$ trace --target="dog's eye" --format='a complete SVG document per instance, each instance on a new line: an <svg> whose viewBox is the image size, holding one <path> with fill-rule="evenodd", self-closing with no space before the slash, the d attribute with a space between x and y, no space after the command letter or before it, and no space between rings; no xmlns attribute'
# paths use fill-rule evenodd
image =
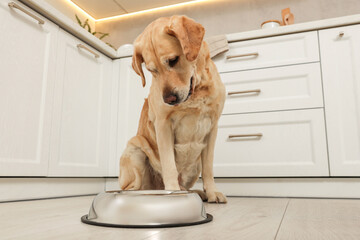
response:
<svg viewBox="0 0 360 240"><path fill-rule="evenodd" d="M148 68L147 66L147 70L152 73L157 73L158 72L156 68Z"/></svg>
<svg viewBox="0 0 360 240"><path fill-rule="evenodd" d="M178 61L179 60L179 56L175 56L177 57L168 60L168 63L170 67L174 67Z"/></svg>

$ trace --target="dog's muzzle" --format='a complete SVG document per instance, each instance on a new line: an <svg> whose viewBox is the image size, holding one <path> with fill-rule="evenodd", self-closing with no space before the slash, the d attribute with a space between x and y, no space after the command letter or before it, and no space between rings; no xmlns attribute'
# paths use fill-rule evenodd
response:
<svg viewBox="0 0 360 240"><path fill-rule="evenodd" d="M181 100L178 94L176 93L170 93L170 94L164 97L163 98L163 99L166 104L173 105L177 105L179 104ZM189 91L188 90L188 95L186 97L182 102L184 102L192 95L193 91L193 77L191 77Z"/></svg>

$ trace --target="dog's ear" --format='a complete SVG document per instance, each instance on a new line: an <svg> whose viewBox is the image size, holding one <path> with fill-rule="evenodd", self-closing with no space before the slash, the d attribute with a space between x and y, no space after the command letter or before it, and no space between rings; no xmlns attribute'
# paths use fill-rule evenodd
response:
<svg viewBox="0 0 360 240"><path fill-rule="evenodd" d="M140 76L141 76L142 82L143 87L145 87L146 83L145 77L142 68L142 64L144 61L144 60L141 53L139 44L138 43L134 43L134 51L132 59L132 67L136 73Z"/></svg>
<svg viewBox="0 0 360 240"><path fill-rule="evenodd" d="M189 18L185 16L173 16L170 20L170 25L165 28L166 33L175 37L179 40L181 46L184 54L188 61L194 61L197 57L199 53L205 32L204 27L200 24Z"/></svg>

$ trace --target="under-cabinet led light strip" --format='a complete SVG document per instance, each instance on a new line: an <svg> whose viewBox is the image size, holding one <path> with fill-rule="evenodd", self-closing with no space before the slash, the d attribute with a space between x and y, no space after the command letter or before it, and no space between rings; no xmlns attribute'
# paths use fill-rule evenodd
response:
<svg viewBox="0 0 360 240"><path fill-rule="evenodd" d="M77 9L85 14L91 19L96 22L110 20L124 17L138 14L151 12L154 11L160 10L173 7L177 7L186 5L198 2L208 1L210 0L194 0L186 2L174 4L166 6L158 7L150 9L138 11L137 12L127 13L110 17L96 19L84 10L71 0L67 0L73 7L77 8Z"/></svg>

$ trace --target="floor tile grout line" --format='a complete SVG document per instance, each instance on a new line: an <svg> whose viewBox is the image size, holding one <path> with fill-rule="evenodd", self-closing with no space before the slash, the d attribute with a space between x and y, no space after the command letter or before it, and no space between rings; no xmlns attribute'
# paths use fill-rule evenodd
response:
<svg viewBox="0 0 360 240"><path fill-rule="evenodd" d="M275 236L274 239L275 240L276 240L281 227L286 213L287 211L288 206L290 202L292 199L288 199L290 200L288 201L286 206L281 220Z"/></svg>

